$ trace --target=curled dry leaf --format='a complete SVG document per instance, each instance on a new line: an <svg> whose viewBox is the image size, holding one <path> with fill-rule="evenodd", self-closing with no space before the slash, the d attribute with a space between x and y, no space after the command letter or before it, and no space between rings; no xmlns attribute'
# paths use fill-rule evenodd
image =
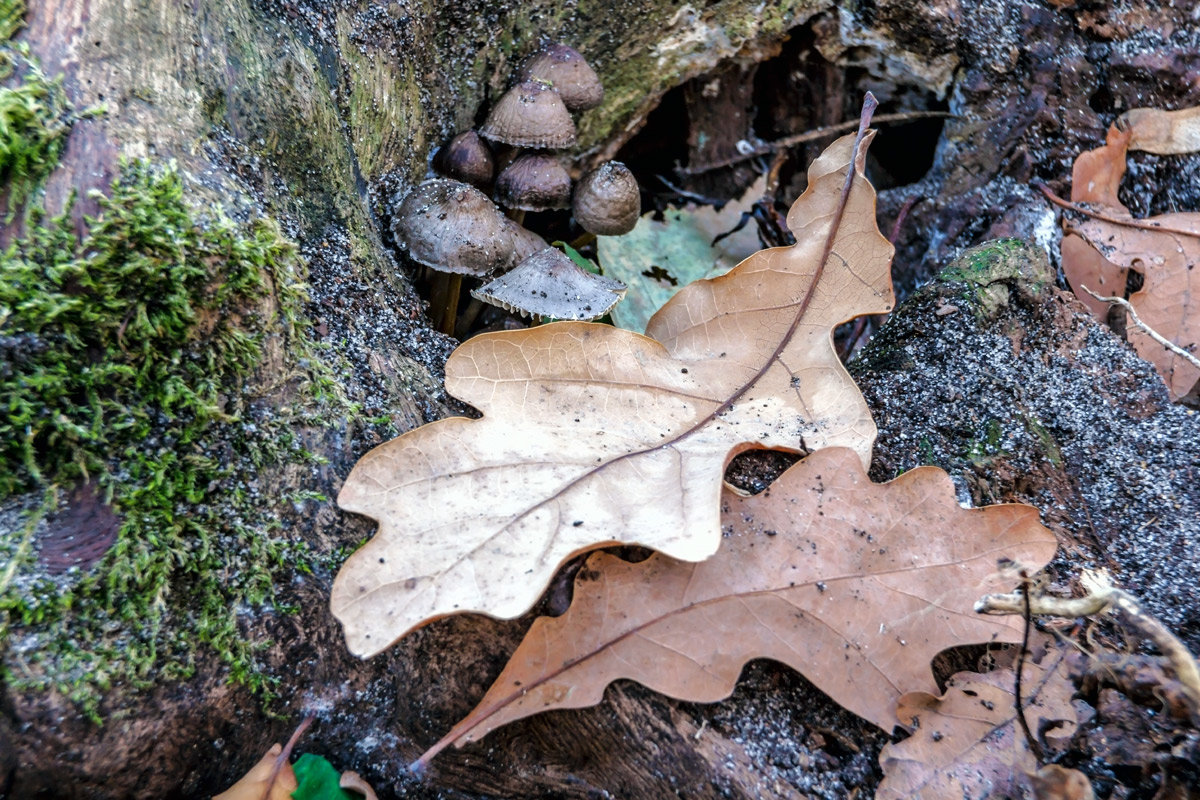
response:
<svg viewBox="0 0 1200 800"><path fill-rule="evenodd" d="M339 787L346 790L362 795L367 800L379 800L371 785L356 772L352 771L346 771L341 774L339 781Z"/></svg>
<svg viewBox="0 0 1200 800"><path fill-rule="evenodd" d="M646 336L602 325L568 322L475 337L457 349L446 364L446 390L483 412L482 419L453 418L427 425L368 452L355 467L337 498L341 507L379 520L378 534L345 563L334 584L330 603L355 654L373 656L420 624L443 615L470 610L508 618L527 611L566 557L614 541L639 544L691 562L709 557L720 544L719 502L725 464L741 449L766 446L800 452L844 444L868 462L876 429L864 400L836 356L831 339L833 327L856 315L889 311L893 303L889 267L893 249L875 225L875 192L862 173L869 135L841 138L810 166L808 188L788 214L798 245L759 252L722 278L699 282L680 292L651 320Z"/></svg>
<svg viewBox="0 0 1200 800"><path fill-rule="evenodd" d="M1167 111L1150 108L1131 109L1120 116L1117 125L1131 132L1130 149L1159 154L1185 154L1200 151L1200 106L1176 111Z"/></svg>
<svg viewBox="0 0 1200 800"><path fill-rule="evenodd" d="M278 800L291 800L292 793L298 788L298 782L290 764L285 761L276 773L275 764L283 749L281 744L276 743L266 753L245 775L226 791L214 797L213 800Z"/></svg>
<svg viewBox="0 0 1200 800"><path fill-rule="evenodd" d="M1082 301L1102 319L1108 314L1108 304L1089 296L1080 287L1085 286L1102 295L1124 297L1127 272L1131 269L1143 275L1143 287L1128 298L1144 323L1182 349L1195 353L1200 345L1200 274L1194 268L1200 261L1200 213L1172 213L1136 222L1116 194L1126 168L1126 153L1136 140L1152 146L1180 129L1196 124L1194 114L1173 125L1163 121L1163 112L1137 114L1123 128L1111 127L1105 146L1080 155L1073 168L1072 201L1087 203L1110 220L1092 218L1072 226L1062 245L1063 272ZM1153 363L1167 384L1173 401L1188 396L1200 379L1200 370L1180 355L1164 347L1132 322L1127 327L1127 336L1142 357Z"/></svg>
<svg viewBox="0 0 1200 800"><path fill-rule="evenodd" d="M475 740L503 724L550 709L584 707L599 703L609 682L625 677L682 700L712 702L729 696L746 661L771 657L800 671L839 704L888 731L897 723L894 705L904 691L936 688L929 662L941 649L967 643L1020 640L1021 622L1010 618L1002 622L972 613L980 587L1012 584L997 573L997 558L1005 556L1037 569L1054 557L1055 539L1031 506L1007 505L966 511L958 506L950 478L932 466L914 470L887 484L872 484L852 450L832 448L814 453L784 473L766 493L746 498L725 494L723 518L726 535L716 556L696 565L657 555L635 565L604 553L593 554L577 575L573 605L560 617L538 619L480 704L423 757L421 764L449 744Z"/></svg>
<svg viewBox="0 0 1200 800"><path fill-rule="evenodd" d="M1036 800L1094 800L1094 792L1089 780L1082 772L1055 764L1045 765L1030 777Z"/></svg>
<svg viewBox="0 0 1200 800"><path fill-rule="evenodd" d="M897 712L902 722L914 732L907 740L885 746L879 756L885 777L875 795L876 800L948 800L968 797L983 800L1025 796L1024 789L1039 766L1017 719L1014 694L1015 670L1006 668L984 673L959 672L949 680L946 693L941 698L918 691L901 697ZM1076 719L1071 699L1076 687L1066 674L1065 660L1056 649L1044 654L1040 664L1028 658L1023 668L1022 701L1028 726L1035 735L1048 729L1072 729Z"/></svg>

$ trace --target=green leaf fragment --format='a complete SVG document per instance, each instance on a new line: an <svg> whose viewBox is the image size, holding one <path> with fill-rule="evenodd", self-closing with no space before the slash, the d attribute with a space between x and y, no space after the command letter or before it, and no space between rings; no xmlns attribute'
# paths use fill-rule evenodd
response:
<svg viewBox="0 0 1200 800"><path fill-rule="evenodd" d="M305 753L301 755L292 766L299 787L290 795L297 800L361 800L361 796L343 789L339 786L340 774L323 756Z"/></svg>
<svg viewBox="0 0 1200 800"><path fill-rule="evenodd" d="M765 182L762 178L748 189L739 201L727 203L719 212L710 207L689 206L665 212L662 221L653 220L651 213L641 217L633 231L623 236L597 236L598 255L605 275L623 282L629 288L625 300L610 313L616 327L643 332L651 316L682 287L696 280L718 277L761 248L753 223L712 245L715 238L732 230L763 193Z"/></svg>
<svg viewBox="0 0 1200 800"><path fill-rule="evenodd" d="M566 255L578 266L585 271L595 274L602 274L598 265L591 261L565 242L561 241L554 241L551 246L560 247Z"/></svg>

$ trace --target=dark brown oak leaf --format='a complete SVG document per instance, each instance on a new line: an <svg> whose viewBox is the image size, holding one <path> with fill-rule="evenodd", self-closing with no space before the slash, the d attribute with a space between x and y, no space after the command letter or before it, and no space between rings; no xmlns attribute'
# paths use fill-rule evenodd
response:
<svg viewBox="0 0 1200 800"><path fill-rule="evenodd" d="M904 692L937 690L929 662L941 650L958 644L1021 640L1021 620L974 614L974 602L993 587L1012 584L997 572L998 559L1006 556L1036 570L1053 558L1056 540L1032 507L1011 504L967 511L958 506L950 478L938 468L922 467L886 484L872 484L853 450L832 448L815 452L786 472L765 493L744 499L727 492L722 519L726 536L718 553L703 563L688 563L657 554L636 565L601 552L590 556L576 578L574 601L564 616L537 619L493 686L475 709L417 762L420 766L449 744L473 741L503 724L550 709L577 708L598 704L608 683L625 677L682 700L708 702L729 696L746 661L768 657L793 666L844 707L888 731L897 723L896 702Z"/></svg>

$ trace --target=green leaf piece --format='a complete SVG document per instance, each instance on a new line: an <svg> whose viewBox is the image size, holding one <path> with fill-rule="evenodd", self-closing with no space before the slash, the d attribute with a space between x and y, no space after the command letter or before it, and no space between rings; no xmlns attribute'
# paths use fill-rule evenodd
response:
<svg viewBox="0 0 1200 800"><path fill-rule="evenodd" d="M300 756L292 767L298 782L298 788L291 795L296 800L362 800L360 796L339 787L340 774L324 757L307 753Z"/></svg>
<svg viewBox="0 0 1200 800"><path fill-rule="evenodd" d="M564 241L554 241L551 246L559 247L577 266L586 271L595 274L601 274L599 267L589 259L584 256Z"/></svg>
<svg viewBox="0 0 1200 800"><path fill-rule="evenodd" d="M598 255L604 275L621 281L629 288L625 298L610 314L616 327L643 332L650 317L682 287L697 280L720 276L761 248L755 227L752 223L736 233L721 240L714 248L711 244L714 238L733 229L764 191L766 179L761 179L748 189L740 200L728 203L718 212L711 207L690 205L684 208L665 212L663 221L654 220L651 213L641 217L633 231L622 236L597 236Z"/></svg>

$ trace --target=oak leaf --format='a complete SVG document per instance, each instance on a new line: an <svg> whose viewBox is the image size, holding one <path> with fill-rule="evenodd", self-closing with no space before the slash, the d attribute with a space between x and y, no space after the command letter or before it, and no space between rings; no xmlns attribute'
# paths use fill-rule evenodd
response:
<svg viewBox="0 0 1200 800"><path fill-rule="evenodd" d="M1200 261L1200 213L1173 213L1136 221L1117 196L1126 165L1126 152L1137 144L1154 152L1177 152L1171 149L1195 139L1196 114L1139 109L1110 129L1104 146L1080 155L1074 164L1071 199L1077 203L1088 203L1101 215L1073 225L1062 242L1063 272L1083 302L1102 319L1106 316L1108 304L1087 295L1081 286L1103 295L1124 297L1127 272L1132 269L1143 277L1143 287L1127 298L1143 322L1179 347L1194 352L1200 343L1200 275L1194 268ZM1154 364L1166 383L1173 401L1192 393L1200 377L1200 368L1158 342L1131 321L1127 328L1127 337L1141 356Z"/></svg>
<svg viewBox="0 0 1200 800"><path fill-rule="evenodd" d="M918 691L901 697L897 714L914 735L898 743L885 745L879 756L884 776L874 800L948 800L968 797L983 800L1027 796L1023 790L1038 771L1038 760L1017 720L1014 690L1015 670L1006 668L984 673L961 672L951 677L942 698ZM1023 666L1022 703L1029 728L1036 737L1053 728L1061 735L1075 726L1076 715L1070 700L1076 688L1067 675L1062 653L1052 650L1044 655L1040 664L1029 658Z"/></svg>
<svg viewBox="0 0 1200 800"><path fill-rule="evenodd" d="M720 544L719 502L724 468L735 453L749 447L773 447L800 452L836 445L851 446L865 463L876 431L865 402L835 354L830 333L836 325L857 315L889 311L893 303L889 267L893 249L876 227L874 191L862 172L869 135L836 140L810 167L808 187L787 218L798 245L757 252L725 276L689 285L652 318L645 336L599 324L556 323L527 330L483 335L462 344L446 363L446 390L483 412L480 419L455 418L432 423L372 450L358 462L337 498L341 507L379 520L379 533L345 563L332 588L331 608L343 625L350 650L364 657L378 653L416 626L450 613L476 611L499 617L516 617L533 604L560 563L574 554L608 542L638 543L687 561L703 560Z"/></svg>
<svg viewBox="0 0 1200 800"><path fill-rule="evenodd" d="M537 619L482 702L417 762L422 765L448 744L470 742L509 722L550 709L577 708L599 703L609 682L626 677L678 699L709 703L730 695L744 664L755 658L773 658L800 671L839 704L887 731L896 724L895 703L908 690L936 690L929 660L944 648L968 643L1020 640L1021 621L977 616L972 607L983 587L1006 585L997 571L997 558L1010 557L1035 570L1052 559L1056 542L1031 506L1008 505L972 510L959 508L950 478L938 468L922 467L885 484L872 484L852 450L834 447L814 453L787 471L765 493L747 498L725 494L723 516L726 536L718 553L701 564L683 562L658 554L634 564L602 552L591 555L577 576L573 604L562 617Z"/></svg>

